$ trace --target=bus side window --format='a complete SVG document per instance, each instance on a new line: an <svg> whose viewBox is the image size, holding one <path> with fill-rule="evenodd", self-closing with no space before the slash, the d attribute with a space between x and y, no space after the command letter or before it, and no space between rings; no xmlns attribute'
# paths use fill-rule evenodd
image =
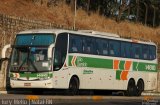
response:
<svg viewBox="0 0 160 105"><path fill-rule="evenodd" d="M156 59L156 47L154 46L149 46L149 50L150 54L149 57L150 55L150 60L152 60Z"/></svg>
<svg viewBox="0 0 160 105"><path fill-rule="evenodd" d="M97 48L96 46L96 51L98 55L108 55L108 40L106 39L96 39L96 44Z"/></svg>
<svg viewBox="0 0 160 105"><path fill-rule="evenodd" d="M135 49L135 58L140 58L140 54L139 49L137 46Z"/></svg>
<svg viewBox="0 0 160 105"><path fill-rule="evenodd" d="M90 37L83 37L83 53L88 54L95 54L96 52L94 47L95 43L95 39Z"/></svg>
<svg viewBox="0 0 160 105"><path fill-rule="evenodd" d="M81 53L82 51L82 38L80 36L72 35L71 33L70 37L69 46L69 52L72 53L76 53L74 52L78 53Z"/></svg>
<svg viewBox="0 0 160 105"><path fill-rule="evenodd" d="M130 57L131 53L131 43L127 42L121 42L121 57L130 58L131 56Z"/></svg>
<svg viewBox="0 0 160 105"><path fill-rule="evenodd" d="M109 54L112 56L119 57L120 55L120 41L110 40L109 43Z"/></svg>
<svg viewBox="0 0 160 105"><path fill-rule="evenodd" d="M101 45L101 40L100 39L96 39L96 54L98 55L102 55L102 51L100 50L102 50Z"/></svg>
<svg viewBox="0 0 160 105"><path fill-rule="evenodd" d="M149 46L147 45L143 45L142 50L142 55L143 59L148 60L149 58Z"/></svg>
<svg viewBox="0 0 160 105"><path fill-rule="evenodd" d="M102 42L104 43L102 45L103 49L102 52L103 54L104 55L108 55L108 41L106 40Z"/></svg>
<svg viewBox="0 0 160 105"><path fill-rule="evenodd" d="M78 50L74 39L72 39L71 42L71 51L74 52L78 52Z"/></svg>
<svg viewBox="0 0 160 105"><path fill-rule="evenodd" d="M100 54L100 47L98 41L96 39L95 44L95 54L98 55Z"/></svg>
<svg viewBox="0 0 160 105"><path fill-rule="evenodd" d="M113 46L114 45L110 44L110 49L109 47L110 52L111 53L109 54L114 56L114 53Z"/></svg>
<svg viewBox="0 0 160 105"><path fill-rule="evenodd" d="M108 55L108 49L106 44L103 44L103 55Z"/></svg>
<svg viewBox="0 0 160 105"><path fill-rule="evenodd" d="M87 46L85 48L85 52L89 54L91 53L91 47L89 43L87 43Z"/></svg>
<svg viewBox="0 0 160 105"><path fill-rule="evenodd" d="M89 41L85 38L83 38L83 53L85 53L89 54L91 50L91 47Z"/></svg>
<svg viewBox="0 0 160 105"><path fill-rule="evenodd" d="M143 58L142 55L142 48L140 44L134 44L136 43L132 44L132 57L138 59L142 59Z"/></svg>

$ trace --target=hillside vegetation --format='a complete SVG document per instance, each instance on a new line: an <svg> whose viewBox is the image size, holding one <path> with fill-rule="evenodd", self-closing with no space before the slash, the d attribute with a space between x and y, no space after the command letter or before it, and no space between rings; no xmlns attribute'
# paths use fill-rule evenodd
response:
<svg viewBox="0 0 160 105"><path fill-rule="evenodd" d="M82 9L78 9L77 11L76 20L76 28L79 29L85 29L108 32L118 34L123 37L129 37L146 40L151 40L155 42L160 44L160 28L152 28L145 26L144 26L141 24L135 23L137 24L126 21L120 22L118 23L115 21L102 16L100 16L96 13L92 13L89 15L84 11ZM63 3L59 3L58 5L54 6L53 6L49 8L45 5L43 5L35 4L28 0L0 0L0 14L5 14L13 16L22 17L24 17L30 19L37 20L46 21L54 23L58 25L63 25L66 27L73 27L74 11L71 10L70 6L67 5Z"/></svg>

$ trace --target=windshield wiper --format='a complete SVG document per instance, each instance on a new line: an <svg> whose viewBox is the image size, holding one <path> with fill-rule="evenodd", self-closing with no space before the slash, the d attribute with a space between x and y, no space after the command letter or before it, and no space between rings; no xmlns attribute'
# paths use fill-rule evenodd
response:
<svg viewBox="0 0 160 105"><path fill-rule="evenodd" d="M18 69L18 73L20 71L22 67L25 63L26 61L27 63L27 67L28 65L27 70L28 71L30 71L29 67L30 68L29 62L30 63L35 71L38 72L38 70L31 59L30 58L30 52L29 54L30 50L27 50L27 54L28 52L27 56L19 67ZM29 49L28 46L27 49Z"/></svg>
<svg viewBox="0 0 160 105"><path fill-rule="evenodd" d="M38 70L31 59L29 59L30 62L36 72L38 72ZM29 69L28 70L29 72Z"/></svg>
<svg viewBox="0 0 160 105"><path fill-rule="evenodd" d="M35 71L38 72L38 70L31 59L29 59L30 62ZM26 58L19 67L18 70L19 73L21 69L21 68L24 64L26 62L27 58ZM29 69L29 65L27 69L29 72L30 70ZM27 63L27 65L28 65L28 64Z"/></svg>
<svg viewBox="0 0 160 105"><path fill-rule="evenodd" d="M26 62L27 58L26 57L20 66L19 65L18 72L19 72L21 68L24 64Z"/></svg>

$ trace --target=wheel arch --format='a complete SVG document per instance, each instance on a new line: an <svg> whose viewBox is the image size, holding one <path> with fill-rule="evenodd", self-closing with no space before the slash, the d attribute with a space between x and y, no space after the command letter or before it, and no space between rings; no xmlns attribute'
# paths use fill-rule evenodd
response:
<svg viewBox="0 0 160 105"><path fill-rule="evenodd" d="M72 75L69 80L68 86L69 88L69 85L72 79L75 78L78 80L79 87L80 85L80 80L78 76L76 75Z"/></svg>

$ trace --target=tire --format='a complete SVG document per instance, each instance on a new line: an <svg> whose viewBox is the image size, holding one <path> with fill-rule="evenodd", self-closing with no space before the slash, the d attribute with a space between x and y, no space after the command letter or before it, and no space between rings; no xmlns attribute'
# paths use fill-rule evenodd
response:
<svg viewBox="0 0 160 105"><path fill-rule="evenodd" d="M141 94L144 90L144 84L143 80L139 80L137 84L137 92L136 90L137 96L141 96Z"/></svg>
<svg viewBox="0 0 160 105"><path fill-rule="evenodd" d="M72 77L69 84L69 95L77 95L78 94L79 86L79 82L77 78L76 77Z"/></svg>
<svg viewBox="0 0 160 105"><path fill-rule="evenodd" d="M130 81L129 79L127 90L125 95L130 96L136 96L136 91L137 89L136 88L135 81L131 79Z"/></svg>

